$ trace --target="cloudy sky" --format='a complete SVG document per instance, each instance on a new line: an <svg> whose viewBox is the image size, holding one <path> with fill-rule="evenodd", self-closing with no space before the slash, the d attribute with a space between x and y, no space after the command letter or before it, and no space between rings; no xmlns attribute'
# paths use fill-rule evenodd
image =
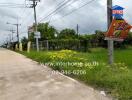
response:
<svg viewBox="0 0 132 100"><path fill-rule="evenodd" d="M57 28L59 30L66 28L73 28L75 29L77 24L79 24L79 33L81 34L90 33L88 34L94 33L95 30L106 30L107 25L107 21L106 17L107 13L106 8L106 1L108 0L95 0L86 6L82 8L67 16L64 15L66 15L88 2L92 0L65 0L65 2L69 1L69 3L68 3L51 16L44 18L48 15L58 7L63 0L41 0L37 7L37 18L38 22L45 22L50 21L50 24ZM12 33L7 30L12 30L10 29L16 30L16 27L12 25L7 24L7 22L14 24L18 22L22 25L19 27L20 31L19 29L20 38L24 37L22 36L27 36L27 27L31 25L34 21L33 14L33 9L31 8L24 8L17 5L13 6L11 5L16 4L30 4L32 3L27 0L25 3L25 0L0 0L0 44L4 43L5 41L9 40L9 35ZM132 8L131 3L132 5L132 0L113 0L113 5L119 5L124 7L125 9L124 17L131 25L132 23L132 14L131 12ZM14 33L14 41L16 38L16 33Z"/></svg>

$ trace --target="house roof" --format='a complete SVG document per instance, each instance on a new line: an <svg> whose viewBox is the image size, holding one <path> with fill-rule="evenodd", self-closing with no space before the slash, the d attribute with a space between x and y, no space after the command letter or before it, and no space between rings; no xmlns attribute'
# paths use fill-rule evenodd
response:
<svg viewBox="0 0 132 100"><path fill-rule="evenodd" d="M116 5L112 7L112 10L121 10L126 9L120 6Z"/></svg>

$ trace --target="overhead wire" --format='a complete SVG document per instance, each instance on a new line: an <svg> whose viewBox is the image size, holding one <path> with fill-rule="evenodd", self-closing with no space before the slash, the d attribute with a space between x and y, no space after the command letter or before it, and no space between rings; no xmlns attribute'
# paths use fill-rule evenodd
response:
<svg viewBox="0 0 132 100"><path fill-rule="evenodd" d="M70 15L80 9L84 7L89 4L90 4L94 1L97 1L95 0L91 0L85 3L81 6L76 9L75 9L68 13L60 17L63 18L67 16ZM47 16L43 18L43 19L47 17L48 17L54 13L56 13L57 10L55 10ZM51 20L53 21L57 20L56 18L55 20ZM57 9L60 10L60 8ZM72 0L70 0L70 1L71 1ZM42 20L42 19L41 18L41 20Z"/></svg>
<svg viewBox="0 0 132 100"><path fill-rule="evenodd" d="M57 4L57 8L56 9L59 9L59 7L61 7L68 3L68 2L72 0L68 0L68 1L67 0L63 0L63 1ZM66 2L65 2L66 1ZM53 11L52 11L53 12Z"/></svg>
<svg viewBox="0 0 132 100"><path fill-rule="evenodd" d="M49 22L49 24L52 18L54 14L55 15L61 11L65 8L69 6L70 6L80 0L73 0L73 1L68 4L69 5L64 6L64 7L53 14L50 19Z"/></svg>
<svg viewBox="0 0 132 100"><path fill-rule="evenodd" d="M47 18L53 14L58 10L60 9L71 1L72 0L67 0L67 1L60 5L54 10L49 14L46 16L40 19L39 22L40 22Z"/></svg>
<svg viewBox="0 0 132 100"><path fill-rule="evenodd" d="M84 7L89 4L90 4L95 1L97 0L91 0L87 2L81 6L76 9L75 9L68 13L62 16L61 17L54 20L51 21L53 21L57 20L61 18L63 18L69 15L70 15L80 9Z"/></svg>

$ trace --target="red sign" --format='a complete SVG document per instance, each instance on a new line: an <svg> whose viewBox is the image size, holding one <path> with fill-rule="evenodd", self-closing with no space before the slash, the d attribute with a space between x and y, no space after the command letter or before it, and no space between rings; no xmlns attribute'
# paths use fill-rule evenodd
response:
<svg viewBox="0 0 132 100"><path fill-rule="evenodd" d="M122 15L123 14L123 10L113 10L113 14L121 14Z"/></svg>
<svg viewBox="0 0 132 100"><path fill-rule="evenodd" d="M128 23L127 23L123 20L116 20L116 23L115 30L123 30L127 27Z"/></svg>
<svg viewBox="0 0 132 100"><path fill-rule="evenodd" d="M119 20L113 19L113 20L109 29L107 33L106 34L106 40L110 40L111 39L117 41L122 41L127 37L128 33L132 27L132 26L128 24L125 20Z"/></svg>

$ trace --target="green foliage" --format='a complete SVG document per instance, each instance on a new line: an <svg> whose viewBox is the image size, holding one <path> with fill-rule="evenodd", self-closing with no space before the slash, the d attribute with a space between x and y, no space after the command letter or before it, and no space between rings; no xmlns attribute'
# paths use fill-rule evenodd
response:
<svg viewBox="0 0 132 100"><path fill-rule="evenodd" d="M75 39L77 37L76 33L74 29L66 29L62 30L59 34L58 37L62 39Z"/></svg>
<svg viewBox="0 0 132 100"><path fill-rule="evenodd" d="M23 37L21 41L21 42L23 46L23 50L27 50L27 46L28 40L26 37Z"/></svg>
<svg viewBox="0 0 132 100"><path fill-rule="evenodd" d="M132 32L129 32L127 39L123 42L124 44L128 45L132 45Z"/></svg>
<svg viewBox="0 0 132 100"><path fill-rule="evenodd" d="M28 41L29 40L25 37L24 36L21 40L22 43L27 43Z"/></svg>
<svg viewBox="0 0 132 100"><path fill-rule="evenodd" d="M97 30L96 29L95 34L90 34L80 35L79 38L81 41L88 41L90 47L107 47L107 42L103 39L105 38L104 34L105 32Z"/></svg>
<svg viewBox="0 0 132 100"><path fill-rule="evenodd" d="M34 41L35 40L33 31L31 34L30 32L29 41Z"/></svg>
<svg viewBox="0 0 132 100"><path fill-rule="evenodd" d="M38 26L38 30L41 34L41 38L44 39L51 39L55 38L55 34L57 34L57 30L52 26L49 25L49 23L39 23Z"/></svg>
<svg viewBox="0 0 132 100"><path fill-rule="evenodd" d="M77 50L78 49L79 41L78 39L52 39L54 40L49 40L49 45L51 50L59 50L64 49Z"/></svg>
<svg viewBox="0 0 132 100"><path fill-rule="evenodd" d="M39 40L43 41L47 39L50 40L56 39L56 42L58 42L58 39L66 39L68 42L68 38L70 42L71 39L75 39L76 42L76 38L77 39L81 41L81 45L85 47L84 48L85 50L83 51L87 51L87 48L90 47L102 47L106 48L107 46L107 41L104 40L105 36L104 34L105 32L98 30L95 31L95 34L87 34L83 35L81 34L78 36L75 31L74 29L70 29L68 28L64 29L59 32L54 27L49 25L49 23L39 23L38 26L38 31L41 32L41 37L43 38L39 39ZM114 42L115 47L118 48L125 48L127 44L128 45L132 45L132 32L129 32L128 37L124 40L126 41L120 42ZM32 41L36 40L34 38L34 33L31 33L29 37L30 42L31 41ZM53 46L55 46L56 43L50 42L51 46L55 45ZM64 48L62 47L62 49L66 49ZM57 36L57 37L54 36L58 35ZM70 48L70 43L69 46ZM52 43L54 44L51 44Z"/></svg>

